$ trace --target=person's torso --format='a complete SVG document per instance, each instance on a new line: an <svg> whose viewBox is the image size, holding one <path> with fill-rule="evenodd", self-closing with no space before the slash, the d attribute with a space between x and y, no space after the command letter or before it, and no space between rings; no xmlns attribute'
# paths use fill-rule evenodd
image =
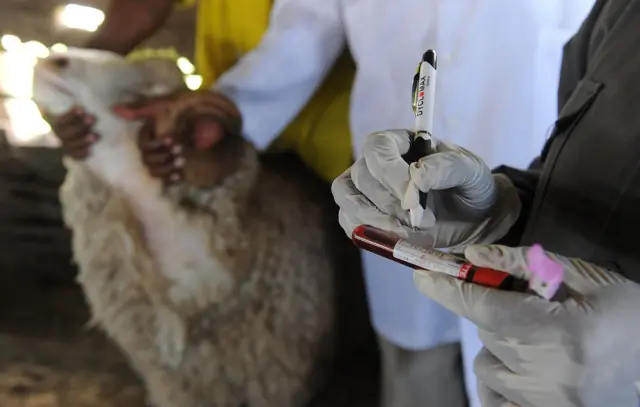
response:
<svg viewBox="0 0 640 407"><path fill-rule="evenodd" d="M411 83L419 58L426 49L434 48L438 55L438 65L434 127L435 136L461 145L479 154L492 166L505 163L516 166L526 166L539 152L557 113L555 101L562 46L581 22L567 18L567 13L585 15L592 0L462 0L450 1L428 0L399 0L392 2L384 0L344 0L342 4L349 44L358 66L351 107L352 131L357 153L365 136L374 131L390 128L413 128L413 118L410 102ZM582 7L569 11L564 8L574 3Z"/></svg>
<svg viewBox="0 0 640 407"><path fill-rule="evenodd" d="M577 65L585 64L586 69L561 112L544 160L544 167L522 244L541 243L546 249L614 268L636 281L640 281L640 254L636 245L635 234L640 225L640 117L638 110L640 99L640 56L637 45L640 34L640 0L610 0L599 2L604 6L585 40L584 54L575 56Z"/></svg>
<svg viewBox="0 0 640 407"><path fill-rule="evenodd" d="M272 148L280 150L294 150L313 169L326 180L334 179L352 163L351 138L349 128L349 102L355 67L349 54L345 52L335 65L331 72L306 106L273 143ZM269 25L269 18L273 0L199 0L198 5L198 20L196 50L196 62L199 72L203 77L203 86L208 87L223 73L231 67L244 55L258 46Z"/></svg>

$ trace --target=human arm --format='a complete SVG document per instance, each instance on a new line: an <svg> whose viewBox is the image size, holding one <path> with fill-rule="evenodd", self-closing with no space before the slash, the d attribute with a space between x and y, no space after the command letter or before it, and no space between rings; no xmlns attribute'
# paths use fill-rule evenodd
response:
<svg viewBox="0 0 640 407"><path fill-rule="evenodd" d="M614 272L584 261L547 253L549 257L563 265L567 297L561 302L549 301L530 294L498 290L464 282L436 273L417 271L413 275L417 286L422 293L476 324L485 348L476 359L475 368L484 407L515 405L522 407L596 407L605 406L636 407L639 399L636 383L640 380L640 345L636 339L640 332L640 286ZM469 246L465 252L467 259L477 266L503 270L519 278L528 279L532 276L527 266L527 247Z"/></svg>
<svg viewBox="0 0 640 407"><path fill-rule="evenodd" d="M242 135L259 148L265 148L301 110L322 82L345 46L344 33L337 0L330 0L319 2L312 0L278 0L273 6L269 28L258 47L246 55L232 68L222 76L207 96L204 91L198 92L203 104L214 107L207 112L208 119L218 119L220 125L213 120L203 123L201 117L192 114L189 119L201 135L206 135L209 140L221 140L229 130L228 112L239 113L242 124ZM171 153L173 146L158 144L158 137L145 133L140 136L140 146L145 161L152 173L166 181L177 181L181 175L181 168L173 163L182 162L179 156ZM184 92L172 98L166 98L160 103L153 101L143 106L118 108L117 112L123 117L131 120L144 119L153 121L167 109L191 109L185 100L193 97L192 92ZM217 111L214 105L228 107Z"/></svg>
<svg viewBox="0 0 640 407"><path fill-rule="evenodd" d="M224 94L236 104L242 115L244 136L260 149L268 146L305 105L319 87L341 53L345 45L345 34L338 0L317 1L313 0L276 0L272 9L269 27L262 40L256 48L241 58L236 65L223 74L214 86L215 90Z"/></svg>
<svg viewBox="0 0 640 407"><path fill-rule="evenodd" d="M558 91L558 106L561 111L586 71L590 45L595 24L605 4L605 1L597 0L578 31L564 47ZM534 196L549 147L554 140L557 127L559 122L556 122L554 132L548 140L540 156L535 159L527 170L521 170L503 166L496 168L493 173L502 173L509 178L515 186L522 205L520 216L507 235L501 239L498 243L510 246L518 245L525 228L533 203Z"/></svg>
<svg viewBox="0 0 640 407"><path fill-rule="evenodd" d="M580 81L586 73L591 41L594 35L604 35L604 32L594 32L594 28L603 9L608 0L597 0L586 18L583 22L578 31L564 46L558 91L558 108L560 112L574 91Z"/></svg>
<svg viewBox="0 0 640 407"><path fill-rule="evenodd" d="M112 51L122 55L126 55L156 32L166 21L170 14L176 0L112 0L105 14L105 21L94 35L90 38L85 47Z"/></svg>

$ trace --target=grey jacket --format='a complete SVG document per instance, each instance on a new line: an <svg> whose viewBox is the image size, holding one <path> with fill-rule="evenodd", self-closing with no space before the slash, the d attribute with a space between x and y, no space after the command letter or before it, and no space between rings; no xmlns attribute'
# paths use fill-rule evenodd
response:
<svg viewBox="0 0 640 407"><path fill-rule="evenodd" d="M537 168L521 171L503 167L496 170L508 175L518 187L524 208L522 216L503 243L514 245L527 245L538 242L548 250L569 256L578 257L616 270L635 281L640 283L640 249L636 241L640 225L640 0L598 0L577 34L565 46L559 90L560 113L554 130L541 155Z"/></svg>

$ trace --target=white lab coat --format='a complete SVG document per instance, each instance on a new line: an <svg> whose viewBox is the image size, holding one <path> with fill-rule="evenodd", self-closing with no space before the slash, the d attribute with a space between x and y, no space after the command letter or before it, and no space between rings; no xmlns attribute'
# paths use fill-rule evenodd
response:
<svg viewBox="0 0 640 407"><path fill-rule="evenodd" d="M297 114L314 92L345 45L349 46L358 68L352 94L351 119L354 153L359 156L365 136L374 131L393 128L413 128L413 117L410 102L411 83L419 58L427 48L436 49L439 58L434 125L435 136L466 147L480 156L491 166L502 164L526 167L539 152L556 116L556 94L562 46L578 26L595 0L275 0L270 28L259 47L247 55L220 79L216 86L235 101L243 115L245 135L259 147L266 147ZM460 339L460 320L416 291L410 270L370 253L363 253L363 259L373 324L378 332L392 342L407 349L422 349ZM477 342L474 350L465 353L474 356L478 348ZM474 378L469 387L475 393ZM478 336L471 330L472 339Z"/></svg>

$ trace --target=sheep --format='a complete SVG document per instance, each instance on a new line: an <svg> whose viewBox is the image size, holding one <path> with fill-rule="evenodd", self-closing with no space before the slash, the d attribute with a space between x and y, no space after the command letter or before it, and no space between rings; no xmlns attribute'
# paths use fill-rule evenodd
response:
<svg viewBox="0 0 640 407"><path fill-rule="evenodd" d="M167 187L150 175L144 166L135 142L140 123L124 121L111 112L111 105L141 97L171 93L184 87L181 76L161 61L134 62L104 50L70 49L41 60L34 69L33 99L41 109L58 115L79 104L97 117L96 132L101 136L84 162L64 158L67 174L59 193L65 224L72 232L72 252L79 271L77 278L92 312L92 323L100 327L124 353L145 384L150 403L158 407L304 407L326 379L332 359L335 335L334 266L327 223L336 223L314 197L312 183L302 170L295 175L273 159L259 154L251 144L236 136L210 151L198 152L183 144L186 163L184 181Z"/></svg>

